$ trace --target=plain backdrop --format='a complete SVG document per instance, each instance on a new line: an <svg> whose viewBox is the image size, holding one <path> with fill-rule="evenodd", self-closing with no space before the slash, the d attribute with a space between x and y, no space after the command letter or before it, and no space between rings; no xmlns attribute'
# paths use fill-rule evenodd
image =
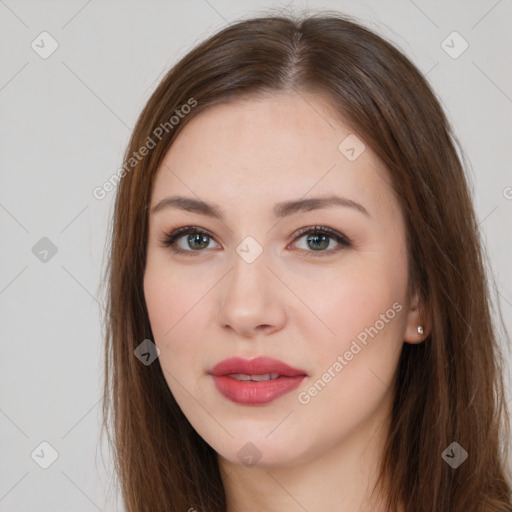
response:
<svg viewBox="0 0 512 512"><path fill-rule="evenodd" d="M170 1L102 1L96 0L40 1L0 0L0 166L1 170L0 213L2 252L0 275L1 346L0 369L0 512L122 511L107 494L109 455L99 444L103 374L103 343L98 292L104 261L105 242L115 191L98 201L91 193L120 167L122 155L139 112L166 71L194 45L232 21L279 8L296 11L330 9L349 14L399 46L425 74L442 103L472 166L467 170L474 192L475 206L496 281L496 289L507 330L512 331L511 239L512 203L511 149L512 75L509 53L512 46L512 0L436 1L407 0L278 2L210 0ZM447 53L445 40L453 41L451 54ZM467 45L467 49L455 59L453 54Z"/></svg>

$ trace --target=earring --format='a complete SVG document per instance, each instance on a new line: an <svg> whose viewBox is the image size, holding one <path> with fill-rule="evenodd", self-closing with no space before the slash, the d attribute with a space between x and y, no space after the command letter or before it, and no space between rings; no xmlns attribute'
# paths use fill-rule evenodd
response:
<svg viewBox="0 0 512 512"><path fill-rule="evenodd" d="M419 325L418 324L417 330L418 334L423 334L423 326Z"/></svg>

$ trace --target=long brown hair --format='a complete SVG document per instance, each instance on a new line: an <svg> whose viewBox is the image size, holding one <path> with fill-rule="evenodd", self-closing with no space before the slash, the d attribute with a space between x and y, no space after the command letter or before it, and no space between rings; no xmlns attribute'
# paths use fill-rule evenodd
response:
<svg viewBox="0 0 512 512"><path fill-rule="evenodd" d="M194 430L171 395L158 359L149 365L142 364L133 351L146 339L153 339L143 292L143 280L148 230L148 203L156 170L173 141L191 119L209 106L238 98L272 94L281 91L314 92L329 98L336 113L376 154L389 170L390 180L405 219L410 272L408 285L419 293L426 317L431 320L431 332L423 344L404 344L398 367L391 423L378 483L386 492L388 511L441 512L512 511L510 477L506 466L511 426L504 391L504 361L493 322L489 278L471 195L456 147L461 148L434 93L418 69L393 45L348 17L329 11L308 15L269 15L243 20L228 26L194 48L167 73L143 109L126 150L114 208L108 265L104 276L107 285L105 371L103 415L127 512L200 510L211 512L226 511L226 500L215 452ZM467 460L454 470L441 455L455 441L469 454Z"/></svg>

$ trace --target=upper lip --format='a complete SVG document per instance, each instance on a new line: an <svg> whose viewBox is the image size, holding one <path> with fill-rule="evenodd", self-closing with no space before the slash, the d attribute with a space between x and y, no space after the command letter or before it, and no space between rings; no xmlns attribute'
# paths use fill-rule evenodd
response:
<svg viewBox="0 0 512 512"><path fill-rule="evenodd" d="M261 375L275 373L281 376L291 377L308 375L305 371L300 369L294 368L279 360L266 357L259 357L251 359L245 359L238 357L233 357L224 360L215 365L209 373L214 376L220 376L233 374Z"/></svg>

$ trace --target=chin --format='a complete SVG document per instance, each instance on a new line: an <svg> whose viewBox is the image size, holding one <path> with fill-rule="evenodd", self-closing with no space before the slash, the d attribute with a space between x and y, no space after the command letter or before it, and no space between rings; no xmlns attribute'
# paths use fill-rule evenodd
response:
<svg viewBox="0 0 512 512"><path fill-rule="evenodd" d="M220 457L228 461L232 464L250 467L257 467L263 469L270 469L282 467L291 467L307 460L307 453L301 448L298 452L298 445L290 442L285 446L278 440L271 441L269 439L253 437L252 440L246 436L247 441L239 442L232 440L229 442L229 446L223 446L219 449L215 448Z"/></svg>

